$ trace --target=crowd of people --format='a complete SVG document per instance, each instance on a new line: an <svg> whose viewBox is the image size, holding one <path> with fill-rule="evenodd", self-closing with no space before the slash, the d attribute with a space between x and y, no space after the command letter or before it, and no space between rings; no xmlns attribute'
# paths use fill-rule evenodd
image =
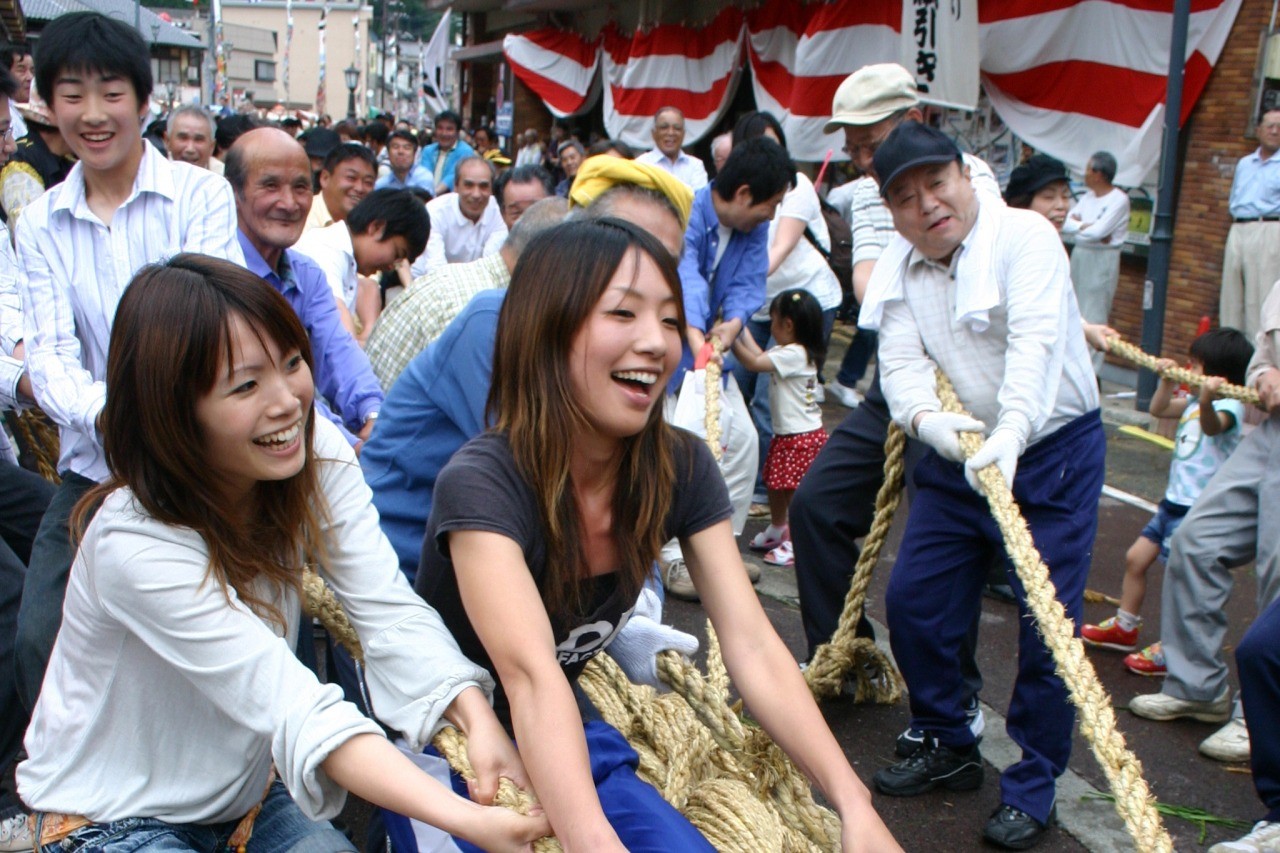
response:
<svg viewBox="0 0 1280 853"><path fill-rule="evenodd" d="M670 106L654 114L651 151L575 137L565 123L521 133L504 153L493 131L442 111L427 136L391 116L329 127L173 108L152 140L142 132L153 85L144 42L128 25L85 11L50 22L33 57L19 45L0 54L0 313L0 403L16 412L39 405L60 431L57 486L24 469L6 444L0 473L0 850L357 850L331 823L349 791L378 807L377 834L396 850L523 850L550 832L569 850L711 850L699 831L636 775L638 754L575 687L586 663L606 650L634 681L656 685L659 652L695 653L698 640L662 623L664 595L702 601L746 708L838 812L844 850L899 850L752 590L760 571L738 551L748 516L769 517L746 546L796 573L809 655L832 635L881 481L888 424L906 431L911 510L885 598L889 639L909 692L911 720L871 786L889 797L978 789L984 782L976 643L982 593L994 581L1026 612L1025 591L1008 564L976 473L993 464L1015 493L1067 614L1079 626L1106 462L1097 378L1129 215L1114 156L1097 152L1076 201L1063 163L1037 154L1015 169L1002 192L990 167L931 125L910 73L896 64L866 66L840 84L826 132L841 134L857 178L826 194L792 161L777 117L750 111L712 143L712 168L685 151L685 116ZM1224 381L1253 384L1268 411L1280 402L1280 289L1261 305L1257 341L1226 327L1197 338L1189 355L1209 380L1190 398L1162 382L1152 412L1181 419L1167 497L1131 549L1117 616L1081 630L1086 642L1131 652L1129 668L1166 676L1162 691L1133 701L1136 715L1227 722L1201 749L1215 758L1251 761L1267 818L1221 851L1280 849L1280 742L1249 724L1280 708L1275 530L1267 521L1277 427L1216 394ZM1022 618L1007 729L1022 754L1000 777L1000 805L980 831L991 845L1028 850L1051 828L1075 714L1033 621ZM1260 617L1238 650L1242 700L1233 704L1221 650L1232 567L1258 560ZM360 663L332 643L322 667L300 590L306 571L318 573L345 609L364 649ZM1146 574L1156 559L1167 562L1159 644L1137 650ZM722 361L720 454L703 441L704 364ZM429 745L444 724L464 732L475 779L465 783ZM491 805L502 776L533 793L539 805L525 817ZM837 371L825 359L838 314L857 315L857 332ZM972 415L943 412L934 376L942 368ZM829 436L819 407L827 395L851 411ZM849 226L851 265L841 262L830 209ZM966 462L961 433L984 439Z"/></svg>

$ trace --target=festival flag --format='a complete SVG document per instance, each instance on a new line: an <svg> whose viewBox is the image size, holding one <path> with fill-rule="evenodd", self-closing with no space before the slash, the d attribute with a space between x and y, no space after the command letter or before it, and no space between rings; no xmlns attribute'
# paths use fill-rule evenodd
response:
<svg viewBox="0 0 1280 853"><path fill-rule="evenodd" d="M419 87L425 105L423 119L427 110L434 116L450 107L444 93L449 58L451 17L451 10L445 10L424 50L420 51L420 72L423 85ZM425 90L424 86L430 86L430 91Z"/></svg>

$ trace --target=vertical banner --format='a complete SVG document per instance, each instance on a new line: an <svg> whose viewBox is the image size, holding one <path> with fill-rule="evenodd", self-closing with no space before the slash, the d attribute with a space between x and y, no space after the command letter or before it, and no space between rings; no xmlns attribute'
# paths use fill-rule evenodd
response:
<svg viewBox="0 0 1280 853"><path fill-rule="evenodd" d="M360 30L360 15L358 10L352 17L353 31L354 55L353 67L360 69L361 65L362 42ZM356 108L356 114L358 118L363 118L368 116L362 106L363 98L362 89L359 84L361 78L357 77L357 87L355 92Z"/></svg>
<svg viewBox="0 0 1280 853"><path fill-rule="evenodd" d="M383 84L388 86L391 94L391 103L389 111L393 114L400 114L398 103L399 97L398 76L399 74L398 16L393 16L393 24L387 40L387 52L385 64L386 79Z"/></svg>
<svg viewBox="0 0 1280 853"><path fill-rule="evenodd" d="M419 63L418 76L419 83L416 94L416 123L420 125L424 121L426 114L426 95L424 86L428 84L427 67L425 56L425 47L419 38L417 46Z"/></svg>
<svg viewBox="0 0 1280 853"><path fill-rule="evenodd" d="M422 114L424 120L428 111L434 116L450 107L444 94L447 84L447 66L449 51L449 37L451 22L451 10L446 10L439 22L421 57L421 73L423 85L430 87L430 91L421 87L426 108Z"/></svg>
<svg viewBox="0 0 1280 853"><path fill-rule="evenodd" d="M316 114L323 115L326 111L326 74L327 68L326 45L326 30L329 7L329 2L326 0L321 15L317 28L318 34L318 77L316 99Z"/></svg>
<svg viewBox="0 0 1280 853"><path fill-rule="evenodd" d="M212 103L226 106L228 102L227 70L221 18L221 0L212 0L210 7L211 18L213 25L214 51L214 80L212 98Z"/></svg>
<svg viewBox="0 0 1280 853"><path fill-rule="evenodd" d="M979 84L978 17L977 0L904 0L902 27L902 64L914 74L918 88L926 102L957 109L974 110L978 104Z"/></svg>
<svg viewBox="0 0 1280 853"><path fill-rule="evenodd" d="M286 27L285 42L282 60L283 70L284 100L287 107L291 101L290 92L290 55L294 24L292 0L285 0Z"/></svg>

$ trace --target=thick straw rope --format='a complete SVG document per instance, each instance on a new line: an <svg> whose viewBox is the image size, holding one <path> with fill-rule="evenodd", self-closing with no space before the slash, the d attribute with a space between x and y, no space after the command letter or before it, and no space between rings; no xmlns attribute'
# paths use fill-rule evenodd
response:
<svg viewBox="0 0 1280 853"><path fill-rule="evenodd" d="M891 422L886 439L884 479L876 497L876 507L872 527L866 537L837 626L831 640L818 647L804 675L815 698L820 699L838 696L850 672L855 678L854 702L896 703L901 697L901 678L886 655L876 646L873 639L856 637L855 630L862 613L871 577L900 502L904 472L904 451L906 440L900 428Z"/></svg>
<svg viewBox="0 0 1280 853"><path fill-rule="evenodd" d="M359 664L365 659L358 635L350 623L344 610L325 581L309 568L303 571L302 583L303 601L306 612L319 619L331 636L341 644ZM432 743L455 771L468 781L475 780L475 775L467 757L466 737L453 727L446 726L437 733ZM508 779L502 778L494 803L527 815L534 803L532 796L519 788ZM534 842L533 850L537 853L553 853L562 849L558 841L551 836Z"/></svg>
<svg viewBox="0 0 1280 853"><path fill-rule="evenodd" d="M60 441L58 432L41 409L33 408L26 411L17 412L10 422L19 434L21 448L32 451L38 474L55 485L61 482L56 466L59 455Z"/></svg>
<svg viewBox="0 0 1280 853"><path fill-rule="evenodd" d="M720 422L721 405L720 396L720 383L722 368L720 363L713 359L707 363L705 370L705 416L704 421L707 445L718 463L722 458L723 452ZM723 344L717 336L711 336L710 341L714 354L718 356L723 352Z"/></svg>
<svg viewBox="0 0 1280 853"><path fill-rule="evenodd" d="M977 473L993 515L1002 533L1006 548L1026 592L1026 602L1055 661L1056 671L1065 683L1079 716L1081 731L1088 740L1115 795L1115 806L1141 853L1172 853L1173 845L1154 806L1154 800L1145 781L1139 760L1128 750L1123 735L1117 730L1115 711L1086 654L1083 643L1073 635L1073 625L1058 599L1047 568L1035 547L1031 534L998 467L992 463ZM937 390L944 412L965 413L948 378L938 370ZM971 456L984 444L981 434L963 431L959 436L966 458Z"/></svg>
<svg viewBox="0 0 1280 853"><path fill-rule="evenodd" d="M1157 367L1158 358L1145 352L1138 347L1118 337L1105 338L1108 352L1118 355L1173 381L1197 388L1201 387L1207 378L1203 375L1194 373L1185 368L1177 367L1162 370ZM1250 388L1229 383L1223 383L1216 391L1217 396L1235 399L1250 405L1260 406L1260 398L1256 391Z"/></svg>

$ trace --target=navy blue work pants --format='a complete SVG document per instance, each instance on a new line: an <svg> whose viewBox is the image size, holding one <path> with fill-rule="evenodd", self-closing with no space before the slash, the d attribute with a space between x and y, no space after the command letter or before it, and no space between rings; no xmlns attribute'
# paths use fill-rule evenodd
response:
<svg viewBox="0 0 1280 853"><path fill-rule="evenodd" d="M945 746L964 750L975 740L965 720L961 650L978 611L990 561L1003 549L1003 540L985 500L967 484L962 467L929 452L914 469L916 486L902 546L887 589L886 606L892 648L909 690L913 727L933 734ZM1104 474L1105 436L1097 410L1078 418L1028 449L1020 459L1012 490L1065 609L1078 631L1097 524L1097 510ZM1022 758L1002 774L1001 801L1046 822L1054 802L1056 778L1065 770L1070 753L1074 711L1051 656L1026 608L1023 585L1009 565L1008 578L1018 600L1020 618L1018 672L1007 719L1007 732L1022 749Z"/></svg>

